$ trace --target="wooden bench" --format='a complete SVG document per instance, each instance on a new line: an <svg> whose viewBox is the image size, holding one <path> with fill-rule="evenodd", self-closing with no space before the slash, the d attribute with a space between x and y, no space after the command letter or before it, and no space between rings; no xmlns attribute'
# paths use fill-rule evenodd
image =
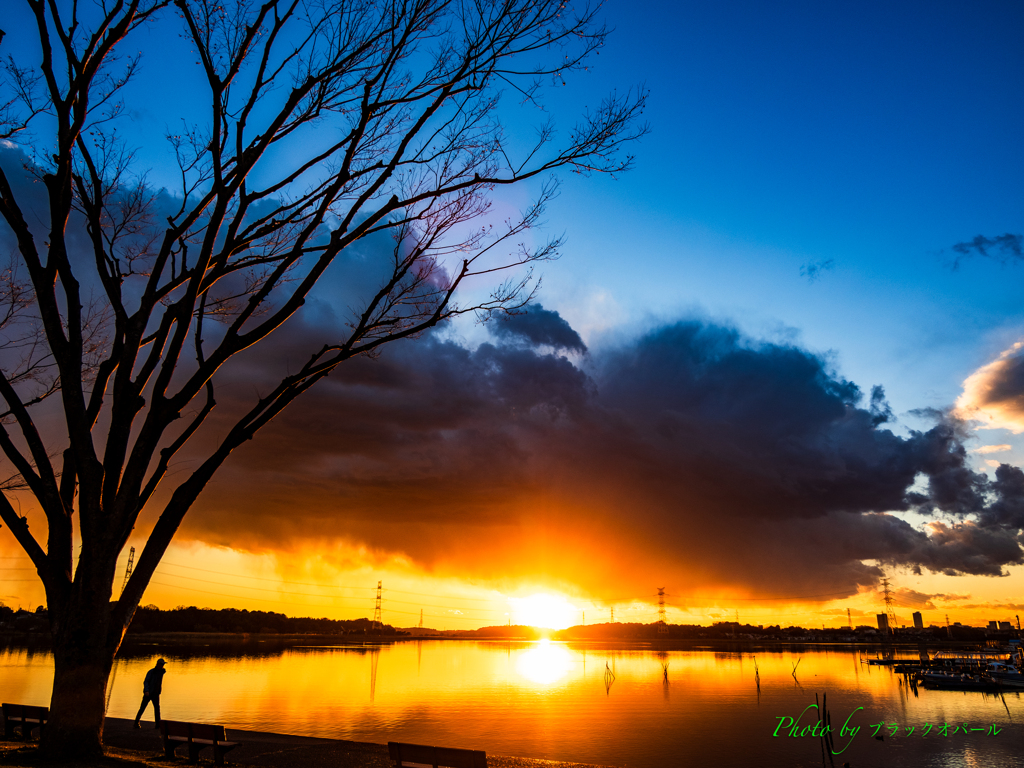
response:
<svg viewBox="0 0 1024 768"><path fill-rule="evenodd" d="M48 708L44 707L6 703L2 703L2 711L4 722L4 739L13 739L15 726L20 725L22 739L26 741L30 740L32 729L37 728L42 729L48 721Z"/></svg>
<svg viewBox="0 0 1024 768"><path fill-rule="evenodd" d="M441 747L389 742L388 746L390 758L394 761L396 768L401 768L405 766L429 766L433 768L487 768L486 753L482 751Z"/></svg>
<svg viewBox="0 0 1024 768"><path fill-rule="evenodd" d="M160 724L162 741L165 754L168 758L173 758L175 749L183 744L188 746L189 761L197 763L200 750L209 746L213 747L215 764L224 765L224 755L239 744L239 742L227 741L224 726L164 720Z"/></svg>

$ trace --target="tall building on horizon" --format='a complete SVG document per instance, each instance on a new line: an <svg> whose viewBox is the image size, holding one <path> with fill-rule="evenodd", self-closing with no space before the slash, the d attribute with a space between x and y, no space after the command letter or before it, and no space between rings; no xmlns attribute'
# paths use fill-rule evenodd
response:
<svg viewBox="0 0 1024 768"><path fill-rule="evenodd" d="M914 612L912 615L915 629L923 629L923 620L921 612Z"/></svg>
<svg viewBox="0 0 1024 768"><path fill-rule="evenodd" d="M890 628L889 625L889 619L887 613L881 613L876 615L878 630L885 634L888 634Z"/></svg>

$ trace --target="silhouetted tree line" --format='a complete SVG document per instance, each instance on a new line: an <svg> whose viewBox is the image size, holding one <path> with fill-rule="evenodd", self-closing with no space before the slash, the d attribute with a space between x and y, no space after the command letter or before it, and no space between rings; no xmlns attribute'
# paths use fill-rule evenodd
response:
<svg viewBox="0 0 1024 768"><path fill-rule="evenodd" d="M238 609L216 609L180 606L171 610L162 610L154 606L138 607L127 634L179 632L258 633L297 634L398 634L391 625L384 625L383 630L374 630L370 619L338 620L325 618L289 617L281 613Z"/></svg>
<svg viewBox="0 0 1024 768"><path fill-rule="evenodd" d="M842 641L855 634L860 640L871 640L871 636L861 636L845 628L808 628L796 626L757 626L732 622L717 622L711 626L666 624L663 632L657 623L610 623L574 626L552 634L556 640L644 639L708 639L773 640L808 639L820 641ZM987 637L984 629L956 626L951 639L962 640L982 640ZM946 640L949 636L945 627L933 626L914 634L934 640Z"/></svg>
<svg viewBox="0 0 1024 768"><path fill-rule="evenodd" d="M0 279L0 400L0 453L6 461L0 495L0 522L32 561L46 594L54 667L49 719L41 737L41 754L54 765L102 756L107 684L113 660L157 567L190 510L230 455L339 366L468 314L483 319L517 314L540 286L532 268L558 257L563 240L534 235L558 189L558 173L617 175L634 165L624 146L644 136L645 90L620 88L601 98L592 85L568 98L560 87L589 69L607 37L599 3L455 0L294 2L278 0L125 0L81 3L28 0L22 13L3 13L8 34L25 42L4 55L0 75L0 223L6 236ZM253 348L294 327L308 346L280 378L238 388ZM137 95L160 86L142 74L193 67L187 97L153 94L143 108L154 123L182 128L140 132L132 127ZM335 322L303 326L301 311L315 287L340 308ZM130 538L147 536L130 576L118 591L118 562ZM322 626L265 614L251 628ZM20 514L22 494L46 517L43 526ZM576 119L546 109L549 102L573 107L589 102ZM216 626L213 613L190 624ZM250 624L240 612L228 630Z"/></svg>
<svg viewBox="0 0 1024 768"><path fill-rule="evenodd" d="M551 630L524 625L498 625L469 630L449 630L438 634L445 637L486 638L507 638L536 640L552 636Z"/></svg>

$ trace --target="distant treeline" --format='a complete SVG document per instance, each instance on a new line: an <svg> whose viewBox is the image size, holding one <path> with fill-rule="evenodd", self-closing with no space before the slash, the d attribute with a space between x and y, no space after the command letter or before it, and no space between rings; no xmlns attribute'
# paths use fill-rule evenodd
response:
<svg viewBox="0 0 1024 768"><path fill-rule="evenodd" d="M599 624L579 625L556 631L524 626L510 626L502 625L470 630L445 631L444 636L487 638L508 638L536 639L543 637L564 641L581 640L634 640L722 638L727 639L738 636L748 639L755 632L758 636L773 635L806 634L810 631L796 626L785 629L778 627L764 628L726 624L717 624L712 626L617 622Z"/></svg>
<svg viewBox="0 0 1024 768"><path fill-rule="evenodd" d="M317 634L399 634L391 625L384 625L382 630L373 629L370 619L338 620L323 618L293 618L277 612L230 609L215 609L180 606L171 610L162 610L154 606L148 606L137 609L127 634L185 632L238 633Z"/></svg>
<svg viewBox="0 0 1024 768"><path fill-rule="evenodd" d="M548 629L522 625L495 625L472 630L451 630L435 633L439 636L462 638L511 639L542 639L556 636L558 633Z"/></svg>
<svg viewBox="0 0 1024 768"><path fill-rule="evenodd" d="M576 626L553 633L552 637L559 640L652 639L781 640L803 639L826 642L833 641L844 642L854 638L862 640L871 639L872 635L843 628L818 629L795 626L756 626L731 622L716 622L712 626L673 624L608 623ZM923 630L897 630L897 636L937 640L985 640L986 630L969 627L954 626L951 631L945 627L933 626Z"/></svg>

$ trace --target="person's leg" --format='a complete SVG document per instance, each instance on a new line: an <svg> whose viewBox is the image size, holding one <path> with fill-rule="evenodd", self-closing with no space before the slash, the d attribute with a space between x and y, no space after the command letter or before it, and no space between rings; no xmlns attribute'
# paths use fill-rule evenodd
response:
<svg viewBox="0 0 1024 768"><path fill-rule="evenodd" d="M159 728L161 721L159 694L157 694L153 696L152 695L151 699L153 703L155 718L155 728Z"/></svg>
<svg viewBox="0 0 1024 768"><path fill-rule="evenodd" d="M148 704L151 700L149 694L144 694L141 705L135 719L135 723L138 727L142 716Z"/></svg>

